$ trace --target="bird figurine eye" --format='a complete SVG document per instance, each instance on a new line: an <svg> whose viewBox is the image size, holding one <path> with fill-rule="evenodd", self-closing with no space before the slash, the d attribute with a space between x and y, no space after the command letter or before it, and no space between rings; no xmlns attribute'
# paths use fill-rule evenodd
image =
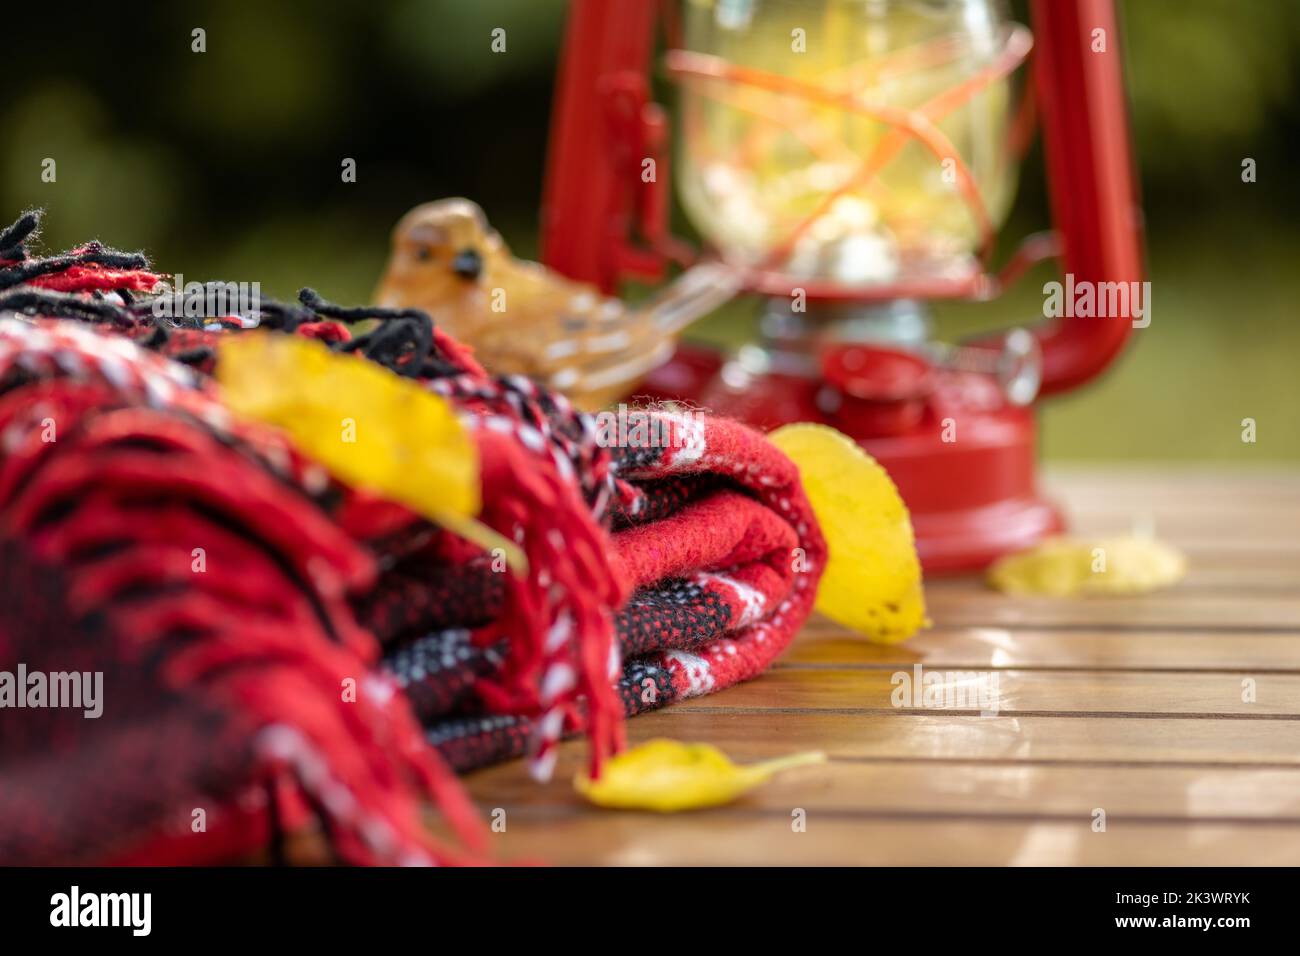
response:
<svg viewBox="0 0 1300 956"><path fill-rule="evenodd" d="M469 280L475 279L481 274L483 263L482 258L479 252L471 247L461 250L454 258L452 264L452 271L462 278Z"/></svg>
<svg viewBox="0 0 1300 956"><path fill-rule="evenodd" d="M415 255L418 260L422 262L429 262L433 257L433 253L430 247L424 245L416 246Z"/></svg>

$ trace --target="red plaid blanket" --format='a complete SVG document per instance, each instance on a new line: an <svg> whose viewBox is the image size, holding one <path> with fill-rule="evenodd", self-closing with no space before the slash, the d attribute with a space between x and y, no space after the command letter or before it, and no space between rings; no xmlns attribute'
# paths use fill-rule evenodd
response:
<svg viewBox="0 0 1300 956"><path fill-rule="evenodd" d="M622 743L622 717L755 676L785 647L810 610L826 550L792 464L757 434L739 425L686 412L619 410L610 427L525 380L492 378L420 312L342 309L305 290L298 305L264 303L258 315L191 323L155 319L150 298L159 280L142 259L92 245L43 261L27 252L34 217L0 233L0 574L14 586L0 608L0 672L102 674L102 717L46 706L0 722L0 858L12 862L170 862L230 859L314 823L348 862L438 862L479 859L482 831L449 771L527 752L546 775L562 735L583 731L590 739L593 769ZM211 379L221 343L251 319L270 332L307 336L377 362L452 401L475 438L481 462L483 521L525 551L528 575L367 489L346 486L270 427L232 419ZM421 806L430 800L449 817L461 847L439 845L421 823ZM369 332L353 334L359 320L377 320Z"/></svg>
<svg viewBox="0 0 1300 956"><path fill-rule="evenodd" d="M621 665L616 683L624 714L630 716L683 698L715 691L760 673L786 646L810 612L825 548L792 464L756 433L728 420L660 412L636 412L656 423L641 432L662 437L656 448L629 443L611 449L617 492L603 522L612 531L606 556L617 580L630 596L613 616ZM492 673L506 647L484 640L498 611L500 575L480 563L424 565L390 579L394 601L406 607L430 607L430 612L393 628L384 597L368 608L371 627L389 641L384 663L404 687L433 742L459 770L525 752L539 727L530 714L502 712L474 694L477 680ZM469 607L410 598L432 587L485 597Z"/></svg>

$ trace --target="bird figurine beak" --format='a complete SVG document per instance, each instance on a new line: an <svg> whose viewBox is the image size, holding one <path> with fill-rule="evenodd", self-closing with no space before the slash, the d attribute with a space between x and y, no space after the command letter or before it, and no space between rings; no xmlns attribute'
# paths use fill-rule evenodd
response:
<svg viewBox="0 0 1300 956"><path fill-rule="evenodd" d="M458 276L467 280L477 279L482 270L483 262L481 255L477 250L470 248L461 250L454 258L451 267L453 272Z"/></svg>

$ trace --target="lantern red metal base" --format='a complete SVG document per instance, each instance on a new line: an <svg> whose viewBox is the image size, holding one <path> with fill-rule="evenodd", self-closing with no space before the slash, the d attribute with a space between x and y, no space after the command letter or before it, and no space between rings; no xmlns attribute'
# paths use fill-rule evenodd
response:
<svg viewBox="0 0 1300 956"><path fill-rule="evenodd" d="M934 388L915 413L900 405L897 411L907 416L890 421L888 405L860 402L812 377L769 372L739 380L724 372L725 359L718 351L689 345L680 348L672 360L652 373L636 394L658 401L686 397L693 403L766 429L793 422L822 422L853 436L891 475L910 511L923 567L929 574L979 569L999 556L1028 547L1064 526L1059 512L1038 494L1035 479L1035 421L1031 408L1008 405L997 386L986 375L936 368ZM905 426L899 433L884 435L895 423Z"/></svg>

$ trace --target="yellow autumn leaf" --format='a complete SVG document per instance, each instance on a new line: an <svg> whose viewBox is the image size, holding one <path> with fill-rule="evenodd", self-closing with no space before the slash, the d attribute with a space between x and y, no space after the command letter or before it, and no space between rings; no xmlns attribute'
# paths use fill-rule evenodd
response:
<svg viewBox="0 0 1300 956"><path fill-rule="evenodd" d="M479 462L476 446L448 401L417 384L361 357L333 352L321 342L299 337L266 333L231 334L221 342L216 374L226 404L234 414L275 426L290 436L296 447L346 484L381 495L487 549L501 547L513 567L527 565L517 545L473 519L481 508Z"/></svg>
<svg viewBox="0 0 1300 956"><path fill-rule="evenodd" d="M784 426L768 435L772 442L794 461L829 548L829 560L819 585L815 607L822 614L878 643L898 643L927 625L921 571L909 514L888 473L855 442L834 429L822 425L801 423Z"/></svg>
<svg viewBox="0 0 1300 956"><path fill-rule="evenodd" d="M575 789L589 801L602 807L672 812L716 806L727 803L765 782L778 772L794 767L824 762L826 758L822 752L805 752L746 766L737 766L715 747L701 743L689 744L661 738L649 741L615 756L604 764L600 778L594 781L581 772L574 780Z"/></svg>
<svg viewBox="0 0 1300 956"><path fill-rule="evenodd" d="M1141 594L1176 583L1186 572L1186 558L1177 550L1153 539L1131 536L1118 536L1088 540L1066 537L1048 539L1028 551L1000 559L988 571L988 583L1005 593L1055 596Z"/></svg>

